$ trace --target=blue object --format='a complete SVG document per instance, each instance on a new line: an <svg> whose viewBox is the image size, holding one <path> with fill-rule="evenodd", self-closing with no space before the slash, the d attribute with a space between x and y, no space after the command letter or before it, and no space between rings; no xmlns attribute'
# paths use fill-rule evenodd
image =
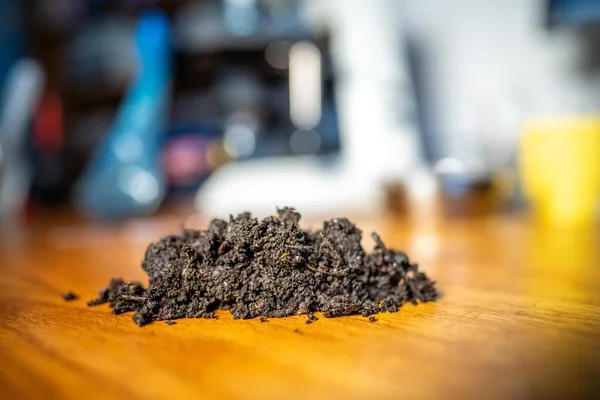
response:
<svg viewBox="0 0 600 400"><path fill-rule="evenodd" d="M593 23L598 23L600 20L600 1L596 0L549 0L548 4L549 22L551 26L557 25L578 26Z"/></svg>
<svg viewBox="0 0 600 400"><path fill-rule="evenodd" d="M16 61L25 55L25 37L21 15L21 6L19 0L0 0L0 88L4 87L4 81L9 71L13 66Z"/></svg>
<svg viewBox="0 0 600 400"><path fill-rule="evenodd" d="M165 15L158 11L149 11L142 15L136 28L135 39L139 71L137 77L129 88L122 102L114 125L104 141L97 149L80 180L75 193L77 205L85 212L106 217L120 217L152 213L158 208L165 195L165 180L158 164L158 155L162 134L166 129L170 91L171 65L171 43L169 23Z"/></svg>

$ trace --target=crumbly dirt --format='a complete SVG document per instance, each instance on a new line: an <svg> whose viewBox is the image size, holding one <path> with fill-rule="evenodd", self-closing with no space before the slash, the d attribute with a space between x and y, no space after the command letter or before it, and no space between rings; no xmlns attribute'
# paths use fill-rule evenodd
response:
<svg viewBox="0 0 600 400"><path fill-rule="evenodd" d="M214 318L216 309L229 310L235 319L262 318L276 318L302 314L308 314L307 324L317 320L311 312L321 312L327 318L356 314L367 316L381 312L395 312L406 302L412 303L434 301L438 296L433 282L402 252L386 248L377 235L373 234L376 245L372 252L366 253L361 245L362 232L346 218L337 218L324 222L323 227L315 232L308 232L299 227L300 214L290 208L283 208L275 215L260 220L247 213L226 220L214 219L205 230L184 230L181 234L168 236L148 246L141 266L149 278L149 287L145 288L138 282L127 282L118 278L112 279L108 287L101 290L98 297L87 304L93 306L109 302L115 315L134 310L133 321L141 327L155 320L167 321L182 318Z"/></svg>
<svg viewBox="0 0 600 400"><path fill-rule="evenodd" d="M62 295L63 300L68 301L72 301L78 299L79 297L77 294L72 291L69 291L63 294Z"/></svg>

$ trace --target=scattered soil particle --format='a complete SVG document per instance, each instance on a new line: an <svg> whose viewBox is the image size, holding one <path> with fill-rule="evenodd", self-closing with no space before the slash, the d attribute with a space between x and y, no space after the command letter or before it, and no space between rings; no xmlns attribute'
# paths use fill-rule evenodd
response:
<svg viewBox="0 0 600 400"><path fill-rule="evenodd" d="M246 213L224 220L214 219L205 230L183 230L181 234L168 236L148 246L141 266L149 277L149 285L147 289L137 282L127 282L118 278L112 279L108 287L101 290L97 298L87 303L92 306L109 302L114 314L134 311L133 321L141 327L155 320L171 320L181 318L214 318L216 309L229 310L235 319L262 318L277 318L308 313L307 324L316 320L312 312L322 312L326 318L355 314L366 316L381 312L396 312L404 302L416 303L436 300L438 295L433 282L402 252L387 248L376 234L371 234L376 244L375 249L368 254L361 246L362 232L346 218L337 218L324 222L322 228L312 233L299 228L300 214L290 208L278 209L277 214L260 220Z"/></svg>
<svg viewBox="0 0 600 400"><path fill-rule="evenodd" d="M311 324L313 322L318 320L318 316L317 318L313 313L314 312L309 312L307 316L306 324Z"/></svg>
<svg viewBox="0 0 600 400"><path fill-rule="evenodd" d="M261 323L268 322L270 321L266 318L267 317L262 316L259 319Z"/></svg>
<svg viewBox="0 0 600 400"><path fill-rule="evenodd" d="M370 316L369 319L370 322L376 322L377 320L377 318L373 316Z"/></svg>
<svg viewBox="0 0 600 400"><path fill-rule="evenodd" d="M166 324L170 326L173 325L177 324L177 322L173 320L166 320Z"/></svg>
<svg viewBox="0 0 600 400"><path fill-rule="evenodd" d="M62 295L63 300L68 301L76 300L80 297L72 291L69 291L63 294Z"/></svg>

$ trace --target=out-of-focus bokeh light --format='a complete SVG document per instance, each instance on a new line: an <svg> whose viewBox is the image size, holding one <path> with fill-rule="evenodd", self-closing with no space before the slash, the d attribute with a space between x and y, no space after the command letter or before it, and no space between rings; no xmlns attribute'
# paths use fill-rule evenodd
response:
<svg viewBox="0 0 600 400"><path fill-rule="evenodd" d="M317 47L313 44L305 42L301 42L293 45L290 50L289 57L290 115L292 121L296 127L304 129L313 129L319 123L321 116L321 88L322 84L321 71L321 54Z"/></svg>

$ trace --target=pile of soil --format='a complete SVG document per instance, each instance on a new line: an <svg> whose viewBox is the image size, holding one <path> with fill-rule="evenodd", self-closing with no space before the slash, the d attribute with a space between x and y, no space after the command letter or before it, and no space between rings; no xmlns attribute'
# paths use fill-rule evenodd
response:
<svg viewBox="0 0 600 400"><path fill-rule="evenodd" d="M344 217L326 221L321 229L313 233L302 230L299 226L300 214L290 208L279 209L277 215L258 220L247 213L226 220L214 219L205 231L184 229L180 235L168 236L148 246L141 266L149 277L149 286L145 289L140 282L126 282L121 279L112 279L108 287L100 291L98 298L87 303L92 306L109 302L115 315L134 310L133 321L141 326L156 320L172 320L180 318L214 318L216 309L229 310L235 319L279 317L320 312L327 318L355 314L367 316L380 312L395 312L404 302L433 301L438 296L433 282L402 252L386 248L377 235L373 234L376 245L372 253L365 253L361 245L362 232Z"/></svg>

